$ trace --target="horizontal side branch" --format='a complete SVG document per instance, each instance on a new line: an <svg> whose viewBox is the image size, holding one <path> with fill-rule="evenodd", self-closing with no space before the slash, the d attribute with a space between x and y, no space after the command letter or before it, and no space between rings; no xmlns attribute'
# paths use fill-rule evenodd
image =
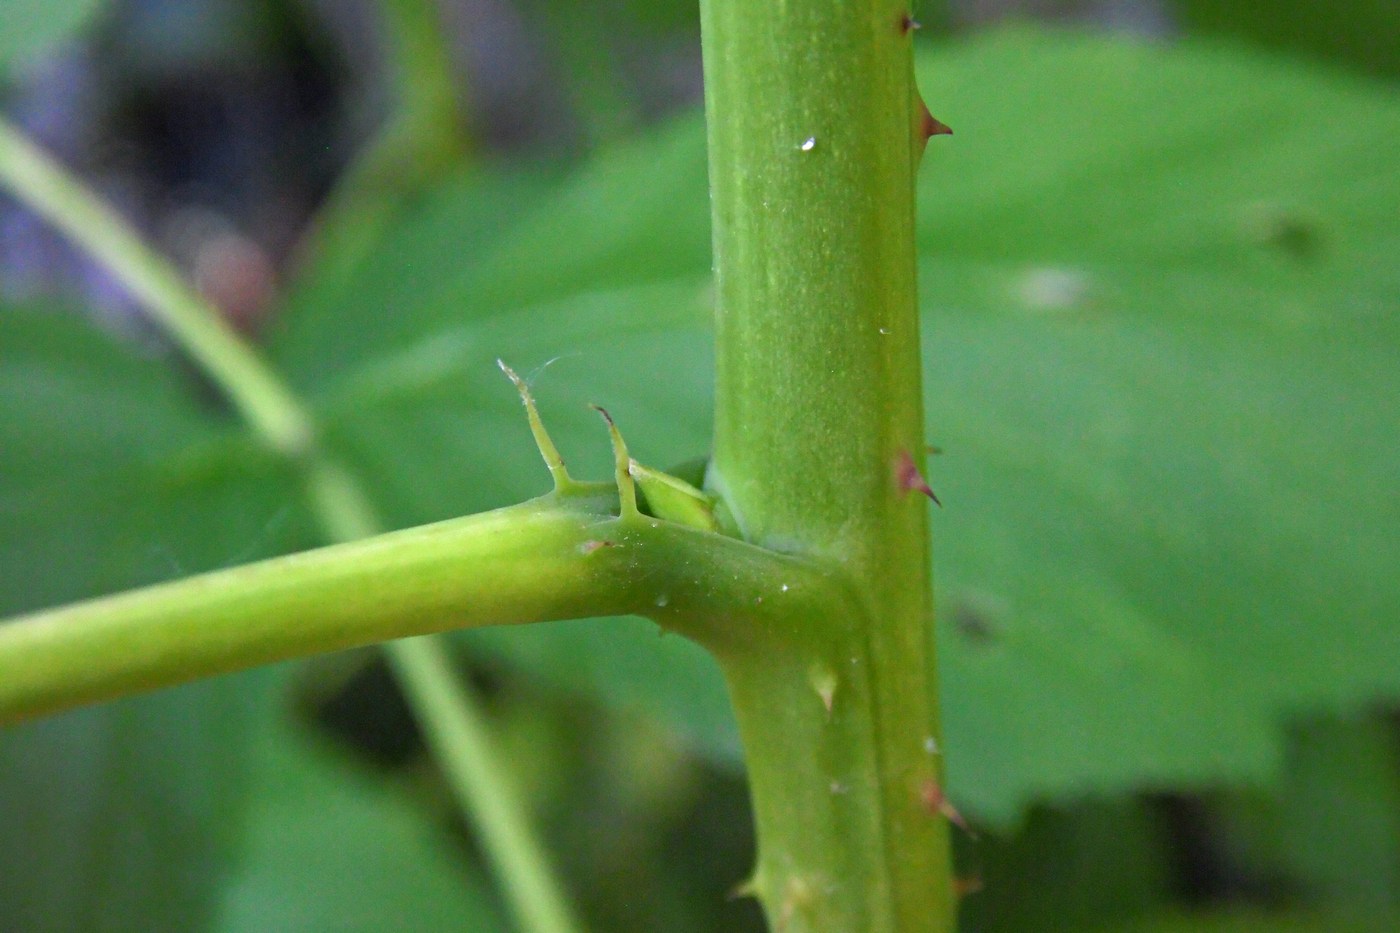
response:
<svg viewBox="0 0 1400 933"><path fill-rule="evenodd" d="M0 625L0 723L272 662L450 629L628 612L636 593L617 585L617 561L585 555L596 526L612 516L602 509L608 499L548 496L508 508L281 557L36 613Z"/></svg>
<svg viewBox="0 0 1400 933"><path fill-rule="evenodd" d="M722 653L764 631L770 637L798 600L830 600L835 584L812 566L724 537L645 516L618 519L615 489L592 485L502 509L273 559L19 617L0 625L0 724L283 660L453 629L613 615L645 615Z"/></svg>

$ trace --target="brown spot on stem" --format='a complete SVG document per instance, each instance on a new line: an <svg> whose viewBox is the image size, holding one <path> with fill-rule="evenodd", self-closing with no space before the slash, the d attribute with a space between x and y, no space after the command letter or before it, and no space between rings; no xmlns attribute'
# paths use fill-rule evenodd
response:
<svg viewBox="0 0 1400 933"><path fill-rule="evenodd" d="M589 540L580 545L579 549L582 554L586 556L604 548L613 547L615 543L605 540Z"/></svg>
<svg viewBox="0 0 1400 933"><path fill-rule="evenodd" d="M924 808L931 814L941 815L972 838L977 838L977 834L973 831L966 820L947 798L937 781L931 778L925 780L920 787L920 801Z"/></svg>
<svg viewBox="0 0 1400 933"><path fill-rule="evenodd" d="M916 491L925 495L941 508L941 502L921 474L911 454L906 450L901 450L896 462L896 481L902 492Z"/></svg>

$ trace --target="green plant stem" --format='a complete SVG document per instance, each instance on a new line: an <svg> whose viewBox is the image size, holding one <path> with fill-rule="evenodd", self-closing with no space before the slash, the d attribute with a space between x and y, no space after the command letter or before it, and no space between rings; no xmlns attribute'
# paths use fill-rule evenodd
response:
<svg viewBox="0 0 1400 933"><path fill-rule="evenodd" d="M80 607L1 630L12 670L2 689L23 700L38 698L56 708L276 659L454 627L446 618L422 630L389 627L387 619L361 610L393 586L336 594L353 615L320 617L323 627L308 626L298 632L278 574L249 569L232 582L234 592L266 582L267 615L243 618L241 627L216 641L209 626L183 609L200 603L198 585L145 599L138 593L117 604L130 614L99 604L92 624L64 626L65 613L81 613ZM164 259L148 248L120 217L4 120L0 120L0 183L111 270L224 393L259 438L301 467L309 498L330 539L343 542L373 534L380 528L369 502L352 475L320 449L313 420L297 398ZM444 762L444 771L471 819L476 792L505 776L484 731L467 726L482 719L471 695L462 685L434 682L451 673L447 664L433 663L433 649L404 650L388 648L399 675L413 672L410 700L420 699L425 685L435 685L432 701L415 710L428 736L454 735L454 742L432 741L435 750L469 753L469 761ZM508 894L544 898L538 903L510 902L513 911L531 933L570 933L578 928L521 810L506 820L498 815L513 799L503 788L489 797L492 833L484 839L486 851ZM400 32L423 35L431 10L418 0L398 0L392 6ZM303 599L316 591L293 573L291 586ZM408 606L423 604L422 591L400 594ZM542 872L528 879L513 878L510 871ZM323 644L301 640L318 630ZM440 700L450 694L457 702L455 709ZM549 925L529 926L537 918Z"/></svg>
<svg viewBox="0 0 1400 933"><path fill-rule="evenodd" d="M441 639L388 637L382 648L459 808L476 830L520 929L534 933L572 933L580 928L526 815L527 808L514 792L512 779L496 752L480 702L455 671L448 646ZM377 593L401 591L404 604L391 619L396 627L412 616L431 620L434 614L424 595L441 593L447 586L473 580L477 593L460 592L461 606L450 628L466 628L494 615L499 625L558 618L559 606L573 604L565 617L599 611L593 607L619 595L618 589L590 592L579 572L603 568L580 566L579 551L591 539L578 537L588 514L546 516L566 503L593 505L595 519L609 517L610 491L591 500L578 488L573 496L555 496L509 509L459 520L464 538L447 544L438 558L461 562L450 580L433 583L434 561L429 552L425 576L414 582L412 573L364 586ZM371 506L353 477L335 462L318 457L306 472L307 495L329 536L335 541L385 540ZM329 602L354 608L354 626L368 622L362 596L356 593ZM289 622L287 607L274 607L268 617ZM367 569L375 576L384 565L372 557ZM421 528L399 533L401 537L416 538ZM307 593L304 580L295 584L298 593ZM557 525L540 518L564 519ZM247 589L234 582L232 592Z"/></svg>
<svg viewBox="0 0 1400 933"><path fill-rule="evenodd" d="M816 612L777 657L722 656L745 744L757 822L760 860L752 884L775 930L884 933L952 930L954 912L935 679L926 505L910 472L924 457L914 262L913 187L924 116L914 84L907 7L893 0L701 0L717 284L717 383L714 455L707 483L723 496L739 533L762 547L827 560L851 582L857 603Z"/></svg>
<svg viewBox="0 0 1400 933"><path fill-rule="evenodd" d="M603 561L580 565L578 548L595 533L589 527L608 515L588 499L560 502L547 498L501 510L304 552L23 616L0 626L0 719L9 720L279 660L460 627L575 617L598 605L614 582Z"/></svg>
<svg viewBox="0 0 1400 933"><path fill-rule="evenodd" d="M298 553L26 615L0 623L0 723L252 666L393 639L456 629L606 615L640 614L731 654L757 640L779 637L788 615L845 598L820 567L682 525L641 516L619 520L617 494L612 486L577 484L575 492L549 495L507 508Z"/></svg>
<svg viewBox="0 0 1400 933"><path fill-rule="evenodd" d="M379 5L391 46L391 56L398 100L396 123L406 128L401 132L417 141L410 149L434 166L460 159L470 148L456 85L457 77L453 67L450 45L442 20L442 4L434 0L380 0ZM400 166L422 170L424 166Z"/></svg>
<svg viewBox="0 0 1400 933"><path fill-rule="evenodd" d="M440 641L426 637L392 642L390 656L400 683L411 698L419 720L436 724L426 733L438 759L451 771L450 784L497 865L497 872L522 930L572 930L576 925L551 878L550 869L527 826L520 824L527 807L514 791L511 775L494 771L500 766L497 755L482 756L478 751L492 742L488 727L473 697L466 695L462 682Z"/></svg>

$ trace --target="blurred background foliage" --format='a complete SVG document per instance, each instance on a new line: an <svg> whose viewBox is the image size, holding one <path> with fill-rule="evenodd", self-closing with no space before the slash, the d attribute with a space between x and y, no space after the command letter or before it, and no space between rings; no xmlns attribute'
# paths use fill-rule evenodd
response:
<svg viewBox="0 0 1400 933"><path fill-rule="evenodd" d="M925 98L958 135L931 145L920 179L920 250L934 484L946 504L935 525L951 794L983 830L958 842L963 872L982 887L964 905L967 931L1351 932L1400 930L1400 268L1400 7L1391 1L962 0L920 6L919 75ZM584 402L605 402L647 462L672 463L705 452L709 415L709 238L696 10L692 2L529 0L121 0L0 0L2 108L145 230L314 404L333 448L365 478L382 513L398 527L491 507L541 492L545 481L497 355L531 373L553 429L579 472L606 476L608 449ZM0 738L0 930L504 930L504 913L391 680L372 651L232 676L7 730ZM249 438L109 277L9 200L0 199L0 613L16 612L318 544L294 475ZM601 620L462 635L461 658L593 930L759 930L757 907L728 896L753 857L741 761L722 686L702 652L637 620Z"/></svg>

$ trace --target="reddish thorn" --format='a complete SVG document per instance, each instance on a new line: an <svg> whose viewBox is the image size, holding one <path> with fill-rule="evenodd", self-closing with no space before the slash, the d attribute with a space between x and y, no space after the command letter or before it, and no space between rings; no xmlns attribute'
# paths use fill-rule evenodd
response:
<svg viewBox="0 0 1400 933"><path fill-rule="evenodd" d="M921 100L922 113L921 118L921 128L926 138L938 135L952 135L953 131L950 127L935 118L928 109L926 104Z"/></svg>
<svg viewBox="0 0 1400 933"><path fill-rule="evenodd" d="M896 476L899 487L904 492L917 491L927 496L937 505L941 507L941 502L921 474L911 454L906 450L901 450L899 456L896 468Z"/></svg>
<svg viewBox="0 0 1400 933"><path fill-rule="evenodd" d="M952 135L952 130L945 124L933 117L924 101L919 97L919 112L917 116L917 126L915 127L917 155L921 156L927 145L928 139L936 135Z"/></svg>
<svg viewBox="0 0 1400 933"><path fill-rule="evenodd" d="M919 115L920 129L925 141L929 138L936 135L952 135L952 129L934 117L921 97L919 99L920 117Z"/></svg>
<svg viewBox="0 0 1400 933"><path fill-rule="evenodd" d="M977 835L971 828L966 820L947 798L939 784L934 779L927 779L921 786L920 790L921 802L927 811L941 815L964 832L971 838L976 839Z"/></svg>
<svg viewBox="0 0 1400 933"><path fill-rule="evenodd" d="M912 31L921 29L923 25L913 18L908 12L900 14L900 30L902 35L907 35Z"/></svg>
<svg viewBox="0 0 1400 933"><path fill-rule="evenodd" d="M953 882L953 891L956 898L961 899L969 895L981 892L984 887L983 879L979 876L956 877Z"/></svg>

